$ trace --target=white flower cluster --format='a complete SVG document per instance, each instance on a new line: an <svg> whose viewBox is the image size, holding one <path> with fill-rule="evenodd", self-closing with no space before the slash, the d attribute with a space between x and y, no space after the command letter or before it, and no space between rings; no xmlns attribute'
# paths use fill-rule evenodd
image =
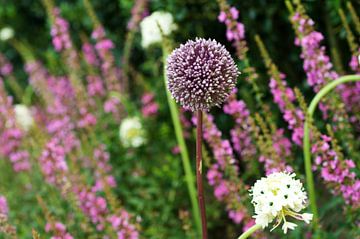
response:
<svg viewBox="0 0 360 239"><path fill-rule="evenodd" d="M120 127L119 134L121 142L122 143L124 147L135 147L133 148L139 147L144 144L146 143L145 131L144 130L141 123L140 119L136 117L131 117L133 118L127 118L122 121Z"/></svg>
<svg viewBox="0 0 360 239"><path fill-rule="evenodd" d="M14 36L14 31L13 29L9 27L4 27L6 28L2 28L0 31L0 40L2 41L6 41L10 39Z"/></svg>
<svg viewBox="0 0 360 239"><path fill-rule="evenodd" d="M255 216L256 224L261 225L263 229L276 218L276 222L271 231L277 227L284 221L282 228L285 234L287 233L288 229L294 229L297 225L294 223L287 221L286 217L288 216L298 220L302 220L308 223L312 220L313 215L308 213L298 213L306 207L307 195L300 180L295 180L295 173L278 172L280 173L273 173L258 180L250 190L250 194L252 197L252 203L255 208Z"/></svg>
<svg viewBox="0 0 360 239"><path fill-rule="evenodd" d="M162 37L161 32L166 36L170 34L175 30L177 29L177 25L174 22L173 17L170 13L161 11L156 11L151 14L151 15L146 17L142 20L140 24L142 39L142 46L145 48L149 47L151 44L158 43L162 41ZM159 25L161 29L161 31L160 32Z"/></svg>
<svg viewBox="0 0 360 239"><path fill-rule="evenodd" d="M33 117L30 110L27 106L20 104L18 104L14 106L14 109L16 122L23 130L27 131L33 126L34 122Z"/></svg>

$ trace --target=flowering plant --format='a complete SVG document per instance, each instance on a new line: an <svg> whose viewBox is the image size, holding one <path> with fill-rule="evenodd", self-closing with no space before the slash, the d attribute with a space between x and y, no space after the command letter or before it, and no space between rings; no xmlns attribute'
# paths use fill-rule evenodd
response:
<svg viewBox="0 0 360 239"><path fill-rule="evenodd" d="M36 3L29 1L5 1L0 8L0 238L109 238L127 239L150 238L222 238L226 239L241 238L357 238L359 234L360 210L360 140L359 73L360 31L359 4L353 1L303 2L299 0L273 1L265 5L260 1L226 1L95 0L67 1L44 0Z"/></svg>

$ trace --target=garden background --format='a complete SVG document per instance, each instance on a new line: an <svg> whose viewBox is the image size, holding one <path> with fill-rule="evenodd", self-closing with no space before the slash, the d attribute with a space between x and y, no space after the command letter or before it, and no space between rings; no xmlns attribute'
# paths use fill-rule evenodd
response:
<svg viewBox="0 0 360 239"><path fill-rule="evenodd" d="M235 101L242 102L238 113L221 106L213 108L206 117L210 133L217 129L221 136L204 136L204 172L209 238L237 238L251 220L253 209L247 191L254 182L274 168L285 169L284 163L291 166L305 185L304 157L301 140L293 136L295 128L302 128L304 118L295 115L299 121L292 124L284 115L287 110L296 108L303 112L317 91L327 82L337 77L330 76L332 71L339 75L358 73L360 68L356 63L359 52L359 19L354 18L354 13L360 15L360 1L327 0L294 2L289 1L155 0L90 0L64 1L36 0L0 0L0 29L13 28L13 38L0 41L1 117L0 131L2 147L14 141L13 145L0 151L0 194L6 202L6 217L0 219L0 238L71 238L107 238L163 238L199 238L183 163L183 155L175 132L164 83L164 56L167 48L174 48L197 37L214 39L225 46L232 55L242 74L238 78ZM323 164L313 162L322 238L360 238L360 199L346 195L341 185L351 186L355 194L360 194L360 145L359 104L360 86L354 86L331 93L327 101L332 106L316 113L312 131L318 139L311 142L317 146L329 145L337 157L313 150L312 155L325 158L324 162L341 162L336 167L350 177L334 180L324 177ZM309 85L309 70L304 65L304 46L294 41L302 36L296 29L297 24L293 17L300 9L305 10L301 16L309 16L314 22L313 29L323 34L324 38L316 47L324 46L323 52L330 57L331 65L320 73L325 80L320 84ZM157 11L170 12L177 27L162 43L143 47L140 23L143 18ZM191 112L182 110L179 105L179 115L192 168L195 173L195 128L191 119ZM216 194L219 184L210 181L208 174L219 161L219 157L232 158L236 162L227 162L240 168L234 175L226 169L222 172L228 191ZM9 135L7 123L18 129L12 106L16 104L26 105L31 111L35 122L31 129ZM237 20L245 26L245 35L238 38L227 35L229 28L219 17L221 11L229 10L231 5L239 11ZM67 21L72 45L56 48L51 31L58 16ZM300 222L298 228L285 236L280 229L259 233L258 238L312 238L311 227ZM130 123L143 142L139 143L126 143L119 128L128 118ZM9 151L26 152L30 167L18 170L13 166L24 158L18 154L15 160ZM49 158L66 162L66 166L44 170ZM275 85L284 79L291 93L278 94L280 100L273 97L284 88ZM86 44L96 53L93 61L86 58ZM103 91L96 86L95 80L106 83ZM100 47L95 45L105 39L111 40ZM324 64L322 59L314 57L315 64ZM345 13L345 21L341 18L340 9ZM348 63L355 59L355 69ZM325 134L330 136L330 140L324 140ZM59 9L55 14L54 5Z"/></svg>

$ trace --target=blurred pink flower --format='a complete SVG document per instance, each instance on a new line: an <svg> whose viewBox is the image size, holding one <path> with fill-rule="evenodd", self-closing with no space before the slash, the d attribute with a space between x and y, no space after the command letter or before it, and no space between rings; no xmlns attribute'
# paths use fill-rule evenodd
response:
<svg viewBox="0 0 360 239"><path fill-rule="evenodd" d="M143 115L145 118L148 117L156 116L158 111L159 106L158 105L154 100L154 95L151 93L146 93L142 96L141 100L142 106L141 111Z"/></svg>
<svg viewBox="0 0 360 239"><path fill-rule="evenodd" d="M4 196L0 195L0 214L2 214L7 215L8 213L8 207L6 198Z"/></svg>

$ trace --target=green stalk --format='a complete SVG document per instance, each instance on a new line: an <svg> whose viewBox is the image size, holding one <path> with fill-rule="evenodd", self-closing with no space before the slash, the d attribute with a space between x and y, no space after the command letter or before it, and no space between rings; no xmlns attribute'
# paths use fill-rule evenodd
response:
<svg viewBox="0 0 360 239"><path fill-rule="evenodd" d="M313 215L313 229L317 231L318 225L318 211L316 203L316 199L314 183L313 175L312 170L311 156L310 145L310 132L309 127L313 120L313 115L316 108L322 98L337 86L343 83L351 82L360 81L360 75L346 75L348 76L343 76L329 83L318 92L312 100L308 109L306 119L304 125L304 136L303 141L304 147L303 147L306 178L311 208Z"/></svg>
<svg viewBox="0 0 360 239"><path fill-rule="evenodd" d="M201 235L201 228L200 212L195 185L195 181L193 171L191 167L189 156L184 137L182 127L180 122L179 113L176 103L173 99L167 87L167 78L165 72L165 67L166 61L168 54L168 52L165 46L163 46L164 75L164 83L167 96L168 103L170 110L174 128L176 137L180 150L186 182L192 206L192 211L198 235Z"/></svg>
<svg viewBox="0 0 360 239"><path fill-rule="evenodd" d="M257 224L256 224L251 227L241 235L237 238L240 239L245 239L252 235L255 232L261 228L261 226Z"/></svg>
<svg viewBox="0 0 360 239"><path fill-rule="evenodd" d="M13 92L16 98L21 102L23 94L24 93L22 88L14 77L9 77L6 81L6 82L9 86Z"/></svg>

